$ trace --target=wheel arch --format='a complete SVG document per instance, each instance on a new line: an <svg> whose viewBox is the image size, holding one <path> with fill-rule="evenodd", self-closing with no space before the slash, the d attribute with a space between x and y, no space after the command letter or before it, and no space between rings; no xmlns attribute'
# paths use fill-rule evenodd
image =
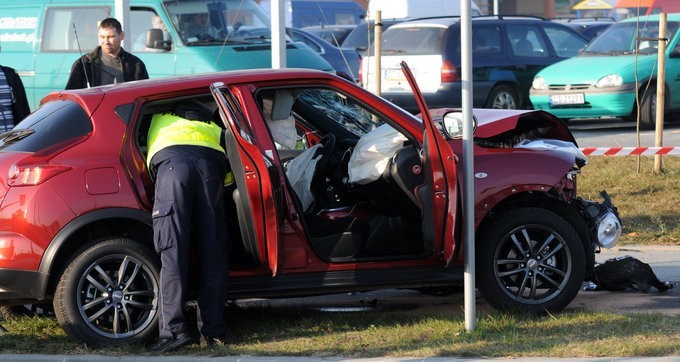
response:
<svg viewBox="0 0 680 362"><path fill-rule="evenodd" d="M514 79L500 79L495 81L485 100L484 104L488 105L495 91L499 87L505 86L511 88L515 94L518 100L518 109L522 109L529 98L525 98L520 89L519 83Z"/></svg>
<svg viewBox="0 0 680 362"><path fill-rule="evenodd" d="M44 252L39 268L39 272L50 276L41 296L53 295L60 276L74 255L75 251L97 239L104 237L124 237L139 241L153 248L153 240L152 221L150 212L142 210L125 208L111 208L98 210L80 216L69 223L57 233Z"/></svg>
<svg viewBox="0 0 680 362"><path fill-rule="evenodd" d="M595 256L593 252L593 242L587 225L574 205L563 200L557 199L554 195L544 192L526 191L511 196L494 205L484 216L478 225L477 230L481 230L494 218L508 210L524 207L534 207L546 209L564 218L574 229L578 235L584 249L584 253L586 257L586 279L588 279L594 267L595 261Z"/></svg>

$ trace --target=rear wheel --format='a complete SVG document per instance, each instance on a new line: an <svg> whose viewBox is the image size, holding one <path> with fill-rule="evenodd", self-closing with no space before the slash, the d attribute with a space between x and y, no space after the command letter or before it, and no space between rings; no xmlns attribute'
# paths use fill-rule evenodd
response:
<svg viewBox="0 0 680 362"><path fill-rule="evenodd" d="M480 233L477 249L477 286L487 302L498 309L531 312L559 311L569 304L577 294L583 281L586 269L584 248L575 230L566 220L555 213L541 208L526 207L509 211L497 216L486 225Z"/></svg>
<svg viewBox="0 0 680 362"><path fill-rule="evenodd" d="M140 243L128 239L118 238L101 241L80 250L65 270L58 284L54 299L54 308L58 321L68 336L73 339L90 345L113 344L125 344L145 341L157 336L157 319L160 263L155 253Z"/></svg>
<svg viewBox="0 0 680 362"><path fill-rule="evenodd" d="M517 91L513 88L509 86L505 85L499 85L494 87L492 91L486 106L487 108L500 109L518 109L520 105L519 99Z"/></svg>

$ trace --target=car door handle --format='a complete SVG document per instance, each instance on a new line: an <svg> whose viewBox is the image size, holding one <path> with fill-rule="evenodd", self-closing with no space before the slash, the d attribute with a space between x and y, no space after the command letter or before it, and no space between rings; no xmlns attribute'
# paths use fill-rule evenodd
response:
<svg viewBox="0 0 680 362"><path fill-rule="evenodd" d="M525 71L528 69L528 66L524 64L520 65L515 65L514 67L516 70Z"/></svg>

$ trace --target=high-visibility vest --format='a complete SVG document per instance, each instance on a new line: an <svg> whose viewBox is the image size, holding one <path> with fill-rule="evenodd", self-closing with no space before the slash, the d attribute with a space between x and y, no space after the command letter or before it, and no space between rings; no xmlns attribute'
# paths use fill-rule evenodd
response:
<svg viewBox="0 0 680 362"><path fill-rule="evenodd" d="M164 113L160 114L155 114L152 118L150 127L148 132L147 143L148 147L147 164L150 165L151 160L156 153L165 147L177 145L188 145L201 146L211 148L226 154L224 149L220 144L220 138L222 130L218 125L212 122L193 121L185 119L171 113Z"/></svg>

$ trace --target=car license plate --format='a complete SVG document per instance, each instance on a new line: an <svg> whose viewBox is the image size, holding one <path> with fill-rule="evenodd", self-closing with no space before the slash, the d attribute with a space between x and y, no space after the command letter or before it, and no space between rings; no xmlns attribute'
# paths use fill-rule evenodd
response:
<svg viewBox="0 0 680 362"><path fill-rule="evenodd" d="M399 69L389 69L385 70L385 78L386 80L395 81L401 81L405 80L405 78L403 72ZM415 72L412 68L412 72L414 72L415 74Z"/></svg>
<svg viewBox="0 0 680 362"><path fill-rule="evenodd" d="M570 94L550 95L550 105L558 105L581 104L585 103L584 93L579 93L575 94Z"/></svg>

